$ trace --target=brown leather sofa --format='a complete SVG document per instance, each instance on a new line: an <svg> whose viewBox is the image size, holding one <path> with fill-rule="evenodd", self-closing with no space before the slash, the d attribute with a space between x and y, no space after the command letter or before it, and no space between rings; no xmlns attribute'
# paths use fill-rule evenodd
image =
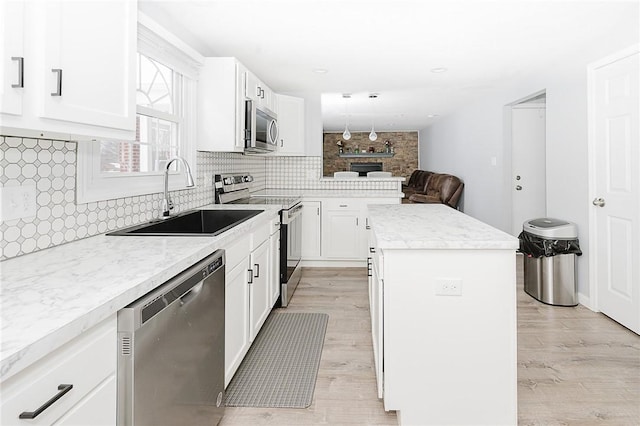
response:
<svg viewBox="0 0 640 426"><path fill-rule="evenodd" d="M408 202L413 203L444 204L456 209L465 185L458 177L448 174L435 173L427 171L417 170L412 173L407 185L403 186L403 191ZM424 186L420 187L424 181Z"/></svg>
<svg viewBox="0 0 640 426"><path fill-rule="evenodd" d="M412 195L416 193L424 193L424 189L426 185L428 179L433 173L433 172L422 170L415 170L411 175L407 183L402 185L402 190L405 195L406 201Z"/></svg>

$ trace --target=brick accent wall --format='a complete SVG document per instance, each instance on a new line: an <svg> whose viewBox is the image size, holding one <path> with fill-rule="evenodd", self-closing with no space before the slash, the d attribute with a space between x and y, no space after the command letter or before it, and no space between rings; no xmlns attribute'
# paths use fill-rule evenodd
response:
<svg viewBox="0 0 640 426"><path fill-rule="evenodd" d="M408 180L412 172L418 168L418 132L378 132L378 139L373 142L368 139L368 132L353 132L350 141L345 141L342 137L342 133L323 133L323 176L332 176L335 171L350 171L350 163L355 162L360 163L364 162L383 163L383 171L389 171L394 176L404 177ZM361 152L368 151L372 146L376 153L385 152L385 143L388 140L393 148L394 156L390 158L367 157L364 153L359 158L345 158L339 157L339 150L338 141L342 141L344 153L354 152L357 145Z"/></svg>

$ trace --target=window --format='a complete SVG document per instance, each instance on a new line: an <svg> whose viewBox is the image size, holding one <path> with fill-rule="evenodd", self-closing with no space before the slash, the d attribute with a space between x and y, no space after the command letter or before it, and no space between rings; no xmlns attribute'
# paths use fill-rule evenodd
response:
<svg viewBox="0 0 640 426"><path fill-rule="evenodd" d="M138 53L136 60L137 81L136 102L136 132L134 141L106 140L78 143L78 169L77 202L82 203L158 192L162 191L162 179L167 161L178 155L185 158L195 174L195 148L193 141L195 134L195 61L148 29L140 24ZM169 188L173 190L184 188L185 180L179 162L174 162L171 166Z"/></svg>

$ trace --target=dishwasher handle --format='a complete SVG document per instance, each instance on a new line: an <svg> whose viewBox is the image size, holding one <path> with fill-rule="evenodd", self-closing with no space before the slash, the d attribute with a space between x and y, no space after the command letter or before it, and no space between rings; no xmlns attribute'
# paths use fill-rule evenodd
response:
<svg viewBox="0 0 640 426"><path fill-rule="evenodd" d="M183 295L180 299L181 306L183 306L189 303L193 300L198 297L199 293L200 294L203 287L203 282L201 281L193 287L188 292Z"/></svg>

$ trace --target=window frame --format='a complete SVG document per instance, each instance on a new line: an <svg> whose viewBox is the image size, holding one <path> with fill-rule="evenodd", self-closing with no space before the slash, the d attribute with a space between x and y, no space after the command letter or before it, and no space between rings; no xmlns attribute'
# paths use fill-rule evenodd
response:
<svg viewBox="0 0 640 426"><path fill-rule="evenodd" d="M202 57L166 30L142 14L138 23L138 48L137 52L165 65L182 75L181 82L182 96L177 99L175 110L180 119L178 126L178 152L189 164L197 185L196 147L195 143L196 133L195 119L196 115L196 95L198 70L203 61ZM100 140L78 141L77 160L76 204L143 195L164 192L164 172L102 173L100 165ZM169 171L169 191L187 189L183 166L177 163L178 169ZM136 114L149 115L149 108L136 106ZM156 117L162 118L162 112L151 110Z"/></svg>

